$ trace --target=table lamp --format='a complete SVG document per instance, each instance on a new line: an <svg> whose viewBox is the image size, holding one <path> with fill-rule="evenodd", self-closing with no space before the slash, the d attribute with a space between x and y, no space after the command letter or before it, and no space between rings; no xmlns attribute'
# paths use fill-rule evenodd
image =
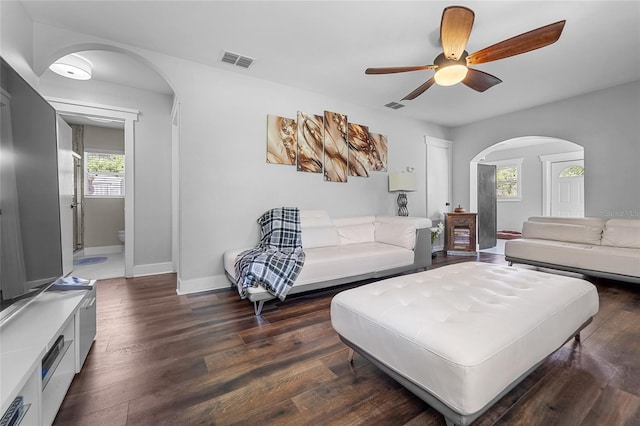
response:
<svg viewBox="0 0 640 426"><path fill-rule="evenodd" d="M397 199L398 209L398 216L409 216L407 205L407 201L406 192L416 191L416 182L414 173L404 172L397 173L389 173L389 192L399 192Z"/></svg>

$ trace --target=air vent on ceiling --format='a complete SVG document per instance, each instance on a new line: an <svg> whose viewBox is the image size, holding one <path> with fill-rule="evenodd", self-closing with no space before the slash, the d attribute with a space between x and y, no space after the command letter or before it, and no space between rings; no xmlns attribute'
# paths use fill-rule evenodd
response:
<svg viewBox="0 0 640 426"><path fill-rule="evenodd" d="M227 51L223 51L223 55L220 61L227 63L245 68L249 68L254 61L254 59L246 56Z"/></svg>
<svg viewBox="0 0 640 426"><path fill-rule="evenodd" d="M396 109L396 110L401 108L405 106L406 105L395 102L391 102L389 103L384 105L384 106L392 109Z"/></svg>

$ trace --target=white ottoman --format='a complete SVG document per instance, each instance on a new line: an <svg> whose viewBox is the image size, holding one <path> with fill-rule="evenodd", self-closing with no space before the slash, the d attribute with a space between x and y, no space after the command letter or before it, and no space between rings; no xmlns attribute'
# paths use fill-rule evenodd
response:
<svg viewBox="0 0 640 426"><path fill-rule="evenodd" d="M479 416L571 337L576 336L598 311L599 302L596 287L580 279L528 270L476 262L465 262L419 273L388 279L342 292L335 296L331 304L331 323L344 342L373 362L444 415L448 424L468 424Z"/></svg>

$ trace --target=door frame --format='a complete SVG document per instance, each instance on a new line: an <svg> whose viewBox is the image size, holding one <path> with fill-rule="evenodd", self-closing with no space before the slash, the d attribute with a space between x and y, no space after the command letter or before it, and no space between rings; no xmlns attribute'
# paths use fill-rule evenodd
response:
<svg viewBox="0 0 640 426"><path fill-rule="evenodd" d="M565 153L544 155L540 156L539 157L542 167L542 216L551 216L552 192L551 183L552 185L552 163L569 161L582 160L584 161L584 150L580 151L574 151Z"/></svg>
<svg viewBox="0 0 640 426"><path fill-rule="evenodd" d="M431 152L434 147L447 149L448 173L448 191L447 195L449 204L447 209L442 213L448 213L452 211L451 204L453 197L453 142L448 140L428 136L424 136L424 142L426 147L425 160L425 186L426 190L425 201L425 214L428 215L429 211L429 182L430 184L429 160ZM444 234L436 239L437 246L432 247L432 249L439 250L444 249ZM442 224L444 224L444 216L440 219ZM434 220L430 216L429 219Z"/></svg>
<svg viewBox="0 0 640 426"><path fill-rule="evenodd" d="M135 223L134 204L134 151L135 143L134 122L138 120L139 110L121 107L111 106L53 97L45 97L60 115L73 115L87 117L98 117L124 122L125 168L125 243L124 252L125 258L124 273L126 278L134 277L134 253L135 249L134 230Z"/></svg>
<svg viewBox="0 0 640 426"><path fill-rule="evenodd" d="M453 196L453 157L452 153L453 147L453 142L446 140L429 136L425 136L424 141L426 148L425 169L426 183L425 188L428 188L429 180L429 174L428 165L429 155L432 147L444 148L447 149L448 165L449 176L448 177L448 202L451 203ZM429 213L428 196L425 199L425 212ZM451 206L449 206L449 211L451 211Z"/></svg>

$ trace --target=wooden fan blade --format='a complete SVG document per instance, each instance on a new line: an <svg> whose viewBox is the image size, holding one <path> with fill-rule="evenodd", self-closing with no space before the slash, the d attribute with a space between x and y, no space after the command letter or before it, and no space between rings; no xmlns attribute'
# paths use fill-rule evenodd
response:
<svg viewBox="0 0 640 426"><path fill-rule="evenodd" d="M444 56L448 59L458 60L463 53L470 35L474 20L474 12L470 9L460 6L452 6L444 9L441 21L440 36L442 44Z"/></svg>
<svg viewBox="0 0 640 426"><path fill-rule="evenodd" d="M502 80L490 74L477 70L469 68L466 77L462 81L462 83L471 88L479 92L483 92L497 84L502 83Z"/></svg>
<svg viewBox="0 0 640 426"><path fill-rule="evenodd" d="M413 100L424 92L435 83L435 79L432 77L412 92L401 99L404 100Z"/></svg>
<svg viewBox="0 0 640 426"><path fill-rule="evenodd" d="M541 48L554 43L558 40L563 30L566 21L562 20L519 35L508 39L483 49L467 56L467 65L484 63L494 61L524 53Z"/></svg>
<svg viewBox="0 0 640 426"><path fill-rule="evenodd" d="M399 73L413 71L426 70L435 68L435 65L426 65L422 66L417 66L395 67L368 68L365 70L365 74L384 74Z"/></svg>

